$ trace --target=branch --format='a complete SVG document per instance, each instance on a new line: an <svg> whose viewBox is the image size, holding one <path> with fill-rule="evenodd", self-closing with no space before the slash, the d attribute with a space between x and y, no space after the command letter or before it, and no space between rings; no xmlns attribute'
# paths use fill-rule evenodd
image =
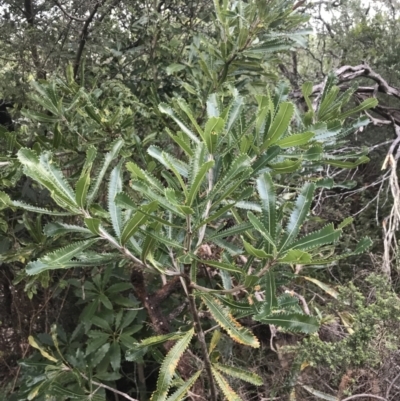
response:
<svg viewBox="0 0 400 401"><path fill-rule="evenodd" d="M37 71L37 75L39 79L44 79L46 78L46 74L43 70L41 66L40 59L37 47L35 43L35 41L33 41L31 46L30 46L32 57L32 59ZM24 3L24 7L25 7L24 11L25 17L29 26L33 29L34 27L34 23L35 15L33 7L33 3L32 0L25 0Z"/></svg>
<svg viewBox="0 0 400 401"><path fill-rule="evenodd" d="M210 388L211 397L210 397L212 401L217 401L218 399L216 387L214 379L212 372L212 366L209 354L204 332L202 328L201 322L196 305L195 298L191 291L188 297L190 309L194 320L197 336L202 352L203 360L205 367ZM190 280L186 283L190 286Z"/></svg>
<svg viewBox="0 0 400 401"><path fill-rule="evenodd" d="M81 59L83 52L89 33L89 27L94 18L95 15L102 3L99 0L94 7L88 18L86 19L80 35L80 41L75 61L74 66L74 76L76 79L79 68Z"/></svg>
<svg viewBox="0 0 400 401"><path fill-rule="evenodd" d="M379 396L371 394L367 394L365 393L363 394L359 394L350 396L342 400L343 401L349 401L358 398L372 398L383 401L387 401L387 398L386 398Z"/></svg>

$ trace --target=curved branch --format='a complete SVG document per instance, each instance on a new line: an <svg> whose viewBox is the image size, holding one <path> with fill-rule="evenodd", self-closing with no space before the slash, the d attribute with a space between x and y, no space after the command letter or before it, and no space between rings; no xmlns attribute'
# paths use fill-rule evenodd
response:
<svg viewBox="0 0 400 401"><path fill-rule="evenodd" d="M98 1L94 7L88 18L86 19L81 32L80 37L80 41L74 65L74 77L76 77L78 72L83 52L89 33L89 27L95 16L99 8L102 4L102 2Z"/></svg>

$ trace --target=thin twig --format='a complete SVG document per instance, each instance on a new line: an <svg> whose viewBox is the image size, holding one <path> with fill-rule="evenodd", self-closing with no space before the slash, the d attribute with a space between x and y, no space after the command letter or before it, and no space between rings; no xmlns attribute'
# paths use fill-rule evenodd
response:
<svg viewBox="0 0 400 401"><path fill-rule="evenodd" d="M354 399L359 398L367 397L372 398L383 401L387 401L387 398L386 398L379 396L371 394L363 393L364 394L359 394L350 396L340 401L349 401Z"/></svg>
<svg viewBox="0 0 400 401"><path fill-rule="evenodd" d="M218 401L216 386L212 372L212 368L211 361L209 357L208 349L206 341L204 332L202 328L201 322L196 305L194 294L190 293L188 297L190 309L195 323L195 327L197 335L197 338L199 342L201 347L204 364L208 379L210 387L210 391L211 401Z"/></svg>

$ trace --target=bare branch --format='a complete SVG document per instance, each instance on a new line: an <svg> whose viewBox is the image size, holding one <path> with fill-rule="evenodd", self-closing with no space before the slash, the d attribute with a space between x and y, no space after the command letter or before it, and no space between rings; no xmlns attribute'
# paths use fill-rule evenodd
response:
<svg viewBox="0 0 400 401"><path fill-rule="evenodd" d="M88 18L86 19L80 35L80 41L74 65L74 77L76 77L79 69L80 63L85 45L89 34L89 27L95 16L99 8L103 3L103 2L98 1L94 7Z"/></svg>

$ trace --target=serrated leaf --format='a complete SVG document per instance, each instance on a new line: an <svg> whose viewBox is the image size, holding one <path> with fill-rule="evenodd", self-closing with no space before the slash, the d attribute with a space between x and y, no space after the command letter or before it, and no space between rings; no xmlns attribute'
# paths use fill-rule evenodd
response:
<svg viewBox="0 0 400 401"><path fill-rule="evenodd" d="M222 337L220 330L214 330L213 333L209 346L209 350L208 353L211 354L217 346L219 342Z"/></svg>
<svg viewBox="0 0 400 401"><path fill-rule="evenodd" d="M182 384L171 396L170 395L166 401L179 401L183 400L186 396L187 393L196 381L200 375L202 371L201 370L197 372L193 375L193 376L186 380L184 384Z"/></svg>
<svg viewBox="0 0 400 401"><path fill-rule="evenodd" d="M180 359L188 346L194 334L194 329L191 329L173 346L166 356L160 368L159 376L157 382L157 388L151 397L151 401L165 401L175 373L176 368Z"/></svg>
<svg viewBox="0 0 400 401"><path fill-rule="evenodd" d="M325 259L314 259L309 263L305 264L308 265L319 265L330 264L339 260L346 258L350 256L355 256L364 253L367 249L371 247L373 242L372 241L369 237L363 237L359 242L355 250L351 252L345 253L343 253L334 257Z"/></svg>
<svg viewBox="0 0 400 401"><path fill-rule="evenodd" d="M153 201L153 200L157 201L160 206L164 208L181 217L185 217L185 215L182 211L178 209L176 205L172 203L163 195L157 194L150 189L147 185L141 182L137 181L131 184L132 188L138 191L149 200Z"/></svg>
<svg viewBox="0 0 400 401"><path fill-rule="evenodd" d="M99 235L100 233L100 226L101 220L97 218L85 218L84 221L86 225L90 231L91 232L96 235Z"/></svg>
<svg viewBox="0 0 400 401"><path fill-rule="evenodd" d="M76 185L76 196L75 194L76 203L82 208L84 208L86 201L86 199L90 184L91 180L90 179L90 173L88 172L83 176L79 179Z"/></svg>
<svg viewBox="0 0 400 401"><path fill-rule="evenodd" d="M265 296L265 302L270 311L278 306L278 301L276 295L276 286L275 275L271 270L267 271L263 277L263 288L265 292L264 294Z"/></svg>
<svg viewBox="0 0 400 401"><path fill-rule="evenodd" d="M300 168L301 164L301 160L287 160L278 163L270 164L270 168L272 168L274 173L279 174L285 174L297 171Z"/></svg>
<svg viewBox="0 0 400 401"><path fill-rule="evenodd" d="M219 300L215 298L208 294L201 294L200 296L210 312L213 317L221 327L225 329L231 338L238 343L250 346L254 348L259 348L260 344L256 337L247 329L239 324L232 316L229 310L221 304Z"/></svg>
<svg viewBox="0 0 400 401"><path fill-rule="evenodd" d="M294 242L290 245L290 249L299 249L305 251L317 248L324 245L334 243L340 238L341 233L341 229L335 230L333 224L329 224L321 229L305 236Z"/></svg>
<svg viewBox="0 0 400 401"><path fill-rule="evenodd" d="M269 254L262 249L258 249L254 247L249 243L244 240L243 241L244 247L247 252L248 253L253 256L261 259L268 258L268 259L273 258L273 255Z"/></svg>
<svg viewBox="0 0 400 401"><path fill-rule="evenodd" d="M51 194L52 198L62 207L74 211L78 211L78 206L75 199L75 195L71 187L63 175L60 169L56 167L54 163L50 160L51 154L47 152L43 153L38 157L36 153L29 149L24 148L19 150L17 155L19 160L24 167L24 173L47 188Z"/></svg>
<svg viewBox="0 0 400 401"><path fill-rule="evenodd" d="M213 367L230 376L234 377L252 384L258 386L262 386L263 382L262 378L258 375L254 373L235 367L215 363L214 362Z"/></svg>
<svg viewBox="0 0 400 401"><path fill-rule="evenodd" d="M354 219L352 217L348 217L344 219L338 226L338 230L341 230L348 225L352 223Z"/></svg>
<svg viewBox="0 0 400 401"><path fill-rule="evenodd" d="M290 249L284 257L278 259L279 263L300 264L305 264L311 262L311 255L308 253L298 249Z"/></svg>
<svg viewBox="0 0 400 401"><path fill-rule="evenodd" d="M122 225L122 213L121 208L116 205L115 200L116 195L122 191L122 183L121 172L122 160L112 171L110 175L109 183L108 188L108 209L114 232L119 239L121 237Z"/></svg>
<svg viewBox="0 0 400 401"><path fill-rule="evenodd" d="M274 187L273 182L271 177L268 173L264 173L257 178L257 189L259 196L261 200L261 204L263 216L263 222L265 227L267 231L270 235L273 240L275 235L276 229L276 196ZM271 251L270 246L267 246L268 251Z"/></svg>
<svg viewBox="0 0 400 401"><path fill-rule="evenodd" d="M200 142L198 138L181 120L177 117L172 109L168 104L164 103L160 103L158 107L161 112L166 114L170 116L178 125L181 129L190 139L196 143Z"/></svg>
<svg viewBox="0 0 400 401"><path fill-rule="evenodd" d="M87 198L87 206L91 205L94 201L96 197L101 184L102 184L105 174L110 164L118 155L124 143L123 139L118 139L113 143L110 151L105 155L103 163L101 169L97 172L95 181L91 186Z"/></svg>
<svg viewBox="0 0 400 401"><path fill-rule="evenodd" d="M249 312L253 310L253 307L247 302L248 303L243 302L235 301L230 298L229 298L215 294L214 296L219 300L225 305L229 307L232 310Z"/></svg>
<svg viewBox="0 0 400 401"><path fill-rule="evenodd" d="M281 314L273 314L265 316L258 314L259 315L254 315L254 319L261 322L265 324L272 324L291 332L300 332L306 334L311 334L319 330L319 325L318 320L311 316L297 313L289 313L285 314L283 313Z"/></svg>
<svg viewBox="0 0 400 401"><path fill-rule="evenodd" d="M286 148L300 146L306 144L313 138L315 134L311 132L303 132L305 133L291 135L287 137L276 142L277 143L275 144L281 148Z"/></svg>
<svg viewBox="0 0 400 401"><path fill-rule="evenodd" d="M355 168L361 164L369 163L370 159L366 156L361 156L361 157L356 160L357 161L352 162L337 160L330 160L330 159L322 161L326 164L331 165L335 167L350 169Z"/></svg>
<svg viewBox="0 0 400 401"><path fill-rule="evenodd" d="M197 258L194 254L190 254L191 257L197 261L207 266L214 267L218 269L219 269L233 273L245 274L244 273L244 272L241 268L229 263L221 262L213 260L204 260Z"/></svg>
<svg viewBox="0 0 400 401"><path fill-rule="evenodd" d="M158 208L158 204L155 200L147 205L142 206L139 208L137 210L131 218L125 225L122 232L121 237L121 245L125 245L129 238L135 234L139 230L140 226L144 224L148 219L149 214L153 212Z"/></svg>
<svg viewBox="0 0 400 401"><path fill-rule="evenodd" d="M126 168L131 172L134 179L138 179L142 181L144 181L149 185L158 191L158 192L163 193L164 189L165 189L163 185L159 182L160 181L147 171L143 170L133 162L129 162L126 164Z"/></svg>
<svg viewBox="0 0 400 401"><path fill-rule="evenodd" d="M276 246L274 240L271 235L271 234L267 229L261 222L252 212L248 212L247 215L254 228L258 231L267 242L271 245L273 249L276 249Z"/></svg>
<svg viewBox="0 0 400 401"><path fill-rule="evenodd" d="M235 204L236 203L228 203L228 204L224 206L219 209L214 213L210 215L207 219L200 221L198 225L193 229L196 230L202 226L211 222L212 222L220 217L230 210Z"/></svg>
<svg viewBox="0 0 400 401"><path fill-rule="evenodd" d="M243 401L235 392L221 374L214 368L212 368L212 373L218 385L222 391L224 395L228 401Z"/></svg>
<svg viewBox="0 0 400 401"><path fill-rule="evenodd" d="M92 235L91 231L85 228L80 226L67 224L59 222L56 222L52 223L47 223L43 230L44 234L48 237L53 237L57 235L61 235L71 233L79 233L87 235Z"/></svg>
<svg viewBox="0 0 400 401"><path fill-rule="evenodd" d="M310 208L313 198L315 188L315 184L311 183L306 183L303 187L297 199L293 210L291 214L280 246L280 250L286 249L294 240L297 236L300 229L306 218Z"/></svg>
<svg viewBox="0 0 400 401"><path fill-rule="evenodd" d="M214 161L212 160L203 164L192 181L189 192L186 198L186 204L191 207L196 196L207 173L214 165Z"/></svg>
<svg viewBox="0 0 400 401"><path fill-rule="evenodd" d="M354 108L341 114L340 117L342 120L352 115L368 109L376 107L378 105L378 101L375 97L366 99L360 104Z"/></svg>
<svg viewBox="0 0 400 401"><path fill-rule="evenodd" d="M67 263L73 258L80 254L81 252L89 247L97 241L97 239L93 239L85 241L77 242L55 251L47 254L43 257L35 261L28 263L26 269L26 273L29 275L39 274L40 273L47 270L59 269L64 268Z"/></svg>
<svg viewBox="0 0 400 401"><path fill-rule="evenodd" d="M261 150L265 150L269 147L275 144L287 130L294 113L294 105L289 102L284 102L279 104L279 109L267 133L267 137L261 147Z"/></svg>
<svg viewBox="0 0 400 401"><path fill-rule="evenodd" d="M207 236L207 240L213 240L217 238L225 238L229 236L233 236L241 234L246 231L250 230L253 226L251 223L247 222L243 222L243 223L235 225L227 229L218 231L213 233L212 234Z"/></svg>

